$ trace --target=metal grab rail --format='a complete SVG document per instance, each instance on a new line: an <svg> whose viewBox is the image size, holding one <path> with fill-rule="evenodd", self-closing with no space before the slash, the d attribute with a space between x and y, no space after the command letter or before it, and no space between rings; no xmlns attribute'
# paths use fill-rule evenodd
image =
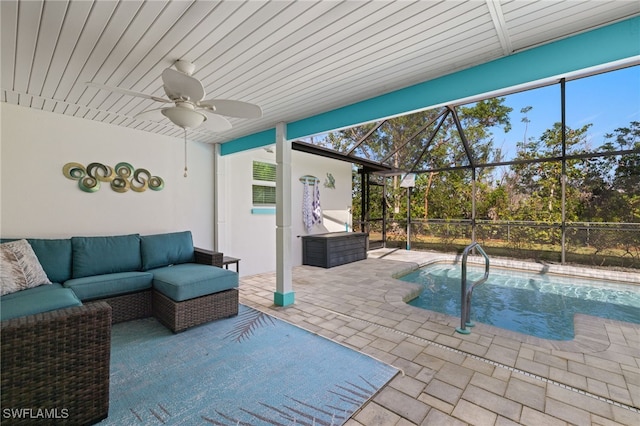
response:
<svg viewBox="0 0 640 426"><path fill-rule="evenodd" d="M455 330L462 334L470 334L470 331L465 328L468 327L473 327L474 325L470 320L471 300L472 294L475 287L483 283L488 279L490 263L489 258L483 249L477 242L474 242L464 249L462 258L461 287L461 326ZM485 271L483 277L472 284L468 290L467 287L467 261L468 253L475 248L478 250L485 259Z"/></svg>

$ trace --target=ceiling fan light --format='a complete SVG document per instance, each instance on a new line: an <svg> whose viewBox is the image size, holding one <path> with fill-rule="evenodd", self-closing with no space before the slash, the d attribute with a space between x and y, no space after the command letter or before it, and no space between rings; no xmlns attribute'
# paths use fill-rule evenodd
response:
<svg viewBox="0 0 640 426"><path fill-rule="evenodd" d="M195 64L192 63L186 60L177 60L174 64L175 68L179 71L183 72L183 73L188 75L191 76L195 70Z"/></svg>
<svg viewBox="0 0 640 426"><path fill-rule="evenodd" d="M172 107L170 108L166 108L162 110L162 114L178 126L182 128L195 128L199 126L206 120L206 116L200 112L184 108L178 107Z"/></svg>

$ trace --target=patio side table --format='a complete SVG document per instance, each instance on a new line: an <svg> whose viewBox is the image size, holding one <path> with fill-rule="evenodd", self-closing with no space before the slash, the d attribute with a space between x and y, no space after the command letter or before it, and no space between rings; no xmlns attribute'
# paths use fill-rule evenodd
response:
<svg viewBox="0 0 640 426"><path fill-rule="evenodd" d="M225 268L225 269L229 269L229 265L231 264L235 264L236 272L239 273L239 263L241 259L228 256L223 256L223 261L222 263Z"/></svg>

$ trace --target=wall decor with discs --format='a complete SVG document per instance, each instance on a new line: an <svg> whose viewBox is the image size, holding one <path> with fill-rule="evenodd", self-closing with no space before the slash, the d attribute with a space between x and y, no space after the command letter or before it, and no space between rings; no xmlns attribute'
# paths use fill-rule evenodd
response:
<svg viewBox="0 0 640 426"><path fill-rule="evenodd" d="M124 162L117 163L115 167L111 167L97 162L89 163L86 167L79 163L73 162L69 162L63 166L63 172L64 176L70 179L78 181L78 185L81 190L87 192L95 192L99 190L102 182L109 182L111 189L120 193L124 193L130 189L135 192L142 192L148 189L155 191L161 191L164 187L164 180L158 176L152 176L148 170L140 168L136 170L131 164Z"/></svg>

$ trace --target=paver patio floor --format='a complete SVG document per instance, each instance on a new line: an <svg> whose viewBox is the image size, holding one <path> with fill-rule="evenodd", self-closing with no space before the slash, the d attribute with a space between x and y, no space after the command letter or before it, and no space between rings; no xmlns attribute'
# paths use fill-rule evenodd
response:
<svg viewBox="0 0 640 426"><path fill-rule="evenodd" d="M571 341L554 341L537 338L478 323L469 336L455 333L461 319L407 305L405 301L414 298L420 290L419 286L393 279L437 257L434 253L399 251L390 255L389 251L369 251L369 259L328 269L300 265L293 269L294 305L279 308L272 303L277 278L274 272L240 278L240 301L296 325L376 358L401 370L377 395L352 416L346 425L536 425L640 425L640 325L577 315L575 321L576 338Z"/></svg>

